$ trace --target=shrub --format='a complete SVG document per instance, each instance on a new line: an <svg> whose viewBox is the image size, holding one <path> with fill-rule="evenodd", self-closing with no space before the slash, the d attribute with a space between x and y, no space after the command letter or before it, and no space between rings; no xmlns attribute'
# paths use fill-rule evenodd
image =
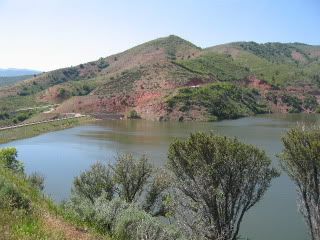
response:
<svg viewBox="0 0 320 240"><path fill-rule="evenodd" d="M281 97L282 102L286 103L287 105L291 107L292 108L288 111L291 113L298 113L302 111L302 101L296 96L294 96L286 94Z"/></svg>
<svg viewBox="0 0 320 240"><path fill-rule="evenodd" d="M130 207L123 211L122 214L117 218L114 234L116 239L123 240L131 239L134 240L146 239L151 240L176 240L180 238L181 234L176 230L162 223L158 220L152 217L146 213L134 207ZM186 239L185 237L180 239Z"/></svg>
<svg viewBox="0 0 320 240"><path fill-rule="evenodd" d="M19 209L30 210L30 201L21 193L18 190L12 183L10 183L2 177L0 177L0 207L4 208L9 207L15 209Z"/></svg>
<svg viewBox="0 0 320 240"><path fill-rule="evenodd" d="M41 192L44 188L44 176L40 175L41 174L34 172L36 173L33 173L29 176L27 178L28 181L30 182L31 186L35 188L40 190Z"/></svg>
<svg viewBox="0 0 320 240"><path fill-rule="evenodd" d="M100 70L101 70L109 66L109 64L105 59L101 58L100 57L100 61L99 59L97 65L99 69Z"/></svg>
<svg viewBox="0 0 320 240"><path fill-rule="evenodd" d="M136 110L131 110L128 115L128 118L131 119L140 119L141 118L137 112Z"/></svg>
<svg viewBox="0 0 320 240"><path fill-rule="evenodd" d="M86 198L92 202L90 203L94 203L94 201L104 193L110 201L114 193L114 186L110 170L107 166L101 163L96 163L87 171L82 173L80 176L75 178L74 183L72 190L72 195L78 195L82 197Z"/></svg>
<svg viewBox="0 0 320 240"><path fill-rule="evenodd" d="M214 239L231 240L238 239L239 230L244 214L258 202L259 202L269 187L272 179L278 175L277 171L271 167L271 160L266 156L265 152L252 145L248 145L240 142L236 139L229 138L221 136L209 135L202 133L192 134L186 141L178 140L171 144L169 150L168 163L169 169L173 172L176 182L174 186L174 190L176 202L176 215L186 229L199 238L208 239Z"/></svg>
<svg viewBox="0 0 320 240"><path fill-rule="evenodd" d="M17 157L17 150L14 148L2 148L4 149L0 149L0 164L1 164L5 167L15 172L16 173L23 173L24 171L23 163L16 159Z"/></svg>
<svg viewBox="0 0 320 240"><path fill-rule="evenodd" d="M138 160L134 159L133 154L126 154L122 155L119 155L116 162L114 166L112 166L113 172L113 178L114 182L117 186L119 195L122 199L128 202L132 202L137 199L148 182L148 178L149 179L153 170L152 165L148 162L148 158L144 155L139 158Z"/></svg>
<svg viewBox="0 0 320 240"><path fill-rule="evenodd" d="M312 127L308 128L303 125L290 130L282 139L284 146L284 150L280 156L282 168L286 171L297 187L297 190L299 198L299 209L303 216L309 228L309 232L312 240L316 240L320 239L320 207L319 203L320 197L320 186L319 182L320 176L320 131L319 127Z"/></svg>
<svg viewBox="0 0 320 240"><path fill-rule="evenodd" d="M306 96L303 102L303 107L306 109L310 109L308 110L315 111L317 109L318 105L318 103L316 97L311 95L307 95L309 96Z"/></svg>
<svg viewBox="0 0 320 240"><path fill-rule="evenodd" d="M126 209L129 208L130 204L124 201L119 198L115 198L110 201L109 201L104 197L102 196L96 200L94 207L95 215L95 220L97 223L100 229L101 229L105 232L114 232L116 223L117 220Z"/></svg>

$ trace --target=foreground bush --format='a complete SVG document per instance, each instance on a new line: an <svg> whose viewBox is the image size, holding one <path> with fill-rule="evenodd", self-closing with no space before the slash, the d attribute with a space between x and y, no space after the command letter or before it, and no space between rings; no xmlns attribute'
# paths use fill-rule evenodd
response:
<svg viewBox="0 0 320 240"><path fill-rule="evenodd" d="M75 215L78 219L82 219L84 221L89 222L102 232L110 234L117 240L128 240L126 239L135 240L145 239L152 240L165 240L184 239L179 231L172 226L169 226L163 223L158 219L152 216L138 207L134 203L129 203L119 198L114 198L110 202L105 194L96 199L93 205L88 199L82 198L73 199L66 203L65 207L67 211Z"/></svg>
<svg viewBox="0 0 320 240"><path fill-rule="evenodd" d="M130 154L118 155L114 164L108 165L101 163L96 163L88 170L83 173L75 179L70 200L65 205L66 210L78 219L91 224L101 231L112 235L119 239L176 239L178 233L160 222L155 216L166 216L168 209L165 204L169 193L168 191L170 180L166 171L154 169L147 157L143 155L139 158L135 158Z"/></svg>
<svg viewBox="0 0 320 240"><path fill-rule="evenodd" d="M269 187L271 181L274 177L278 176L278 172L270 166L271 160L266 156L265 152L254 146L242 143L236 139L212 135L207 135L203 133L192 134L186 141L177 140L171 144L169 151L169 159L168 163L170 170L174 173L176 182L174 189L176 202L176 216L183 227L193 235L200 239L220 240L234 240L238 239L239 229L243 218L249 209L253 207L263 196Z"/></svg>
<svg viewBox="0 0 320 240"><path fill-rule="evenodd" d="M115 163L112 165L108 165L101 163L96 163L88 170L84 172L79 176L75 178L73 187L71 200L78 201L76 199L85 198L93 204L101 195L109 201L115 198L119 198L128 203L134 203L142 209L155 216L165 215L167 210L164 202L168 195L168 190L170 183L170 179L164 170L154 169L147 157L143 155L139 158L135 158L130 153L117 156Z"/></svg>
<svg viewBox="0 0 320 240"><path fill-rule="evenodd" d="M300 126L290 130L282 139L284 145L284 149L280 157L283 169L286 171L297 187L299 204L300 210L309 228L309 232L312 240L320 240L320 127L314 127L308 128L304 126Z"/></svg>

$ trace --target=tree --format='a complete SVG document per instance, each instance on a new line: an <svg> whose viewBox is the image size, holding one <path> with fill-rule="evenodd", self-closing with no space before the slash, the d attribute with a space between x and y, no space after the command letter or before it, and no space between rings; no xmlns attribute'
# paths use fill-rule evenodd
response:
<svg viewBox="0 0 320 240"><path fill-rule="evenodd" d="M320 127L312 127L308 128L302 125L297 127L290 130L282 139L284 146L284 150L280 156L282 168L286 171L297 187L298 192L299 208L309 228L309 230L312 240L320 240L320 153Z"/></svg>
<svg viewBox="0 0 320 240"><path fill-rule="evenodd" d="M174 188L176 203L177 218L185 228L199 238L208 239L237 240L241 222L246 212L260 200L270 185L271 180L280 174L274 168L270 167L271 161L266 155L264 151L260 150L255 146L242 143L236 139L202 133L192 134L186 141L177 140L170 145L168 159L168 167L173 172L176 182Z"/></svg>

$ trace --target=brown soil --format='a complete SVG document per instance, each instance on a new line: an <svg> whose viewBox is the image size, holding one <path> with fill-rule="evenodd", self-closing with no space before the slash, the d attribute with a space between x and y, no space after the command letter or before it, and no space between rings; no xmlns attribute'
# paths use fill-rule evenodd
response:
<svg viewBox="0 0 320 240"><path fill-rule="evenodd" d="M70 240L96 240L103 239L103 238L93 235L95 234L90 233L85 229L76 227L58 217L45 213L43 217L43 221L45 225L50 231L55 230L59 235L61 234L65 239Z"/></svg>

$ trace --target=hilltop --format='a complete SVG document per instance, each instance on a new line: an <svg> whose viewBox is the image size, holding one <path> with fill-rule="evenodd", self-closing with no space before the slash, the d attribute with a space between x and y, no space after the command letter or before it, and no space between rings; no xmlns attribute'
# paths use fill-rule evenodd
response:
<svg viewBox="0 0 320 240"><path fill-rule="evenodd" d="M203 49L177 36L169 35L140 45L118 54L101 58L95 61L40 74L17 84L0 88L0 113L15 108L51 104L61 104L51 113L60 114L73 112L91 114L110 114L156 120L211 120L231 119L266 112L317 112L320 96L320 46L315 46L299 43L270 43L260 44L253 42L238 42L225 44Z"/></svg>

